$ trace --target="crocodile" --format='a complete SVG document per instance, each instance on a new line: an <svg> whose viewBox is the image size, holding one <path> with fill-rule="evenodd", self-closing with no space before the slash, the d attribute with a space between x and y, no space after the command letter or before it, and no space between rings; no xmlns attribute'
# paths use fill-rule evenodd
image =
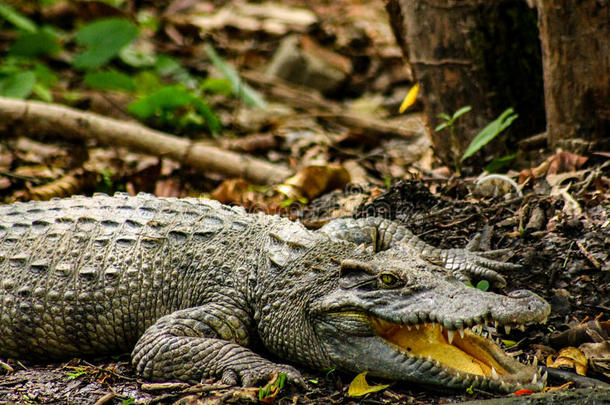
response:
<svg viewBox="0 0 610 405"><path fill-rule="evenodd" d="M506 284L499 272L518 266L497 260L504 251L476 251L472 249L438 249L423 242L402 224L377 217L336 219L314 232L281 216L246 213L242 208L225 206L216 201L191 198L161 198L146 194L93 195L0 206L0 354L1 358L51 362L78 356L88 357L131 352L135 372L149 381L180 381L196 383L205 378L216 378L227 384L252 385L266 381L274 372L285 373L288 380L303 387L303 379L295 364L318 370L334 368L436 387L460 389L471 387L506 392L522 389L541 390L547 378L534 364L520 362L505 353L490 336L493 327L519 327L545 321L551 309L548 303L529 290L516 290L503 295L479 290L463 283L468 279L486 279L501 287Z"/></svg>

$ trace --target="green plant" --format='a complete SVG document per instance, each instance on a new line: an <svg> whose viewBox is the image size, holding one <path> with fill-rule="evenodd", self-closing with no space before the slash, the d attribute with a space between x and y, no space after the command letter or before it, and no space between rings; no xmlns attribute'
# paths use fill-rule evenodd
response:
<svg viewBox="0 0 610 405"><path fill-rule="evenodd" d="M268 384L264 387L260 387L258 395L260 401L264 402L268 402L274 399L277 395L283 388L285 384L286 378L286 373L280 373L277 378L272 384Z"/></svg>
<svg viewBox="0 0 610 405"><path fill-rule="evenodd" d="M493 121L480 131L470 143L468 147L462 156L460 161L463 161L478 151L511 125L512 123L518 116L512 107L505 110Z"/></svg>
<svg viewBox="0 0 610 405"><path fill-rule="evenodd" d="M471 283L470 282L466 282L465 284L470 287L476 288L482 291L486 291L489 289L490 285L488 281L486 280L481 280L477 283L476 287Z"/></svg>
<svg viewBox="0 0 610 405"><path fill-rule="evenodd" d="M437 114L444 121L435 128L435 132L438 132L446 128L448 128L450 132L450 144L453 150L452 152L454 159L454 168L458 176L461 172L461 161L457 158L458 155L456 150L457 146L457 140L456 129L455 125L458 118L472 110L471 109L471 106L464 106L456 111L451 117L446 113Z"/></svg>
<svg viewBox="0 0 610 405"><path fill-rule="evenodd" d="M87 369L84 367L76 367L75 366L74 371L65 373L69 379L75 379L87 373Z"/></svg>
<svg viewBox="0 0 610 405"><path fill-rule="evenodd" d="M463 115L471 110L471 106L465 106L458 110L451 116L445 113L438 114L438 117L445 120L435 128L436 133L448 127L450 131L450 144L453 150L454 164L455 171L459 175L461 172L461 163L465 160L473 155L490 142L502 132L509 127L518 116L512 107L505 110L494 120L481 130L472 140L458 161L456 126L456 120ZM511 155L506 157L495 160L490 164L490 169L496 169L515 157Z"/></svg>

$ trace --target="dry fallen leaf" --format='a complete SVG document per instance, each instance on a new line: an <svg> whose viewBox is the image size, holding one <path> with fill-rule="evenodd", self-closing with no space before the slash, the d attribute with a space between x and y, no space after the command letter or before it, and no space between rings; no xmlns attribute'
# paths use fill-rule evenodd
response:
<svg viewBox="0 0 610 405"><path fill-rule="evenodd" d="M560 350L555 359L553 359L553 355L548 357L546 362L548 367L558 368L563 367L574 368L577 374L585 376L587 371L587 359L581 350L575 347L567 347Z"/></svg>
<svg viewBox="0 0 610 405"><path fill-rule="evenodd" d="M323 193L331 190L344 187L350 180L350 175L343 166L335 164L328 164L324 165L311 165L304 168L277 187L277 190L294 200L298 200L303 197L310 200Z"/></svg>
<svg viewBox="0 0 610 405"><path fill-rule="evenodd" d="M610 378L610 340L605 340L607 341L596 343L584 343L579 346L579 348L586 357L594 372L605 375L607 379Z"/></svg>
<svg viewBox="0 0 610 405"><path fill-rule="evenodd" d="M366 380L366 376L367 372L365 371L355 377L350 384L348 391L348 397L356 397L363 396L367 394L383 390L389 387L389 385L376 385L372 386L368 384Z"/></svg>

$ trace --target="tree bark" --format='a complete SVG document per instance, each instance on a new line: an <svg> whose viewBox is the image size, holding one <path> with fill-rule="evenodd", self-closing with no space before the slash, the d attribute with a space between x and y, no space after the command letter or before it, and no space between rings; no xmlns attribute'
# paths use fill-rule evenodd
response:
<svg viewBox="0 0 610 405"><path fill-rule="evenodd" d="M573 1L563 0L537 0L538 7L544 71L544 90L546 106L547 130L549 144L553 147L561 147L582 152L582 148L610 148L610 2L594 0Z"/></svg>
<svg viewBox="0 0 610 405"><path fill-rule="evenodd" d="M491 150L496 156L514 149L514 140L543 131L545 126L541 60L535 13L523 0L506 0L491 2L483 0L389 0L387 5L393 30L416 79L423 86L420 92L428 125L433 129L442 121L437 117L439 113L451 114L465 105L472 105L472 111L459 119L457 123L458 144L452 146L447 131L431 132L433 142L438 156L447 163L452 162L455 154L460 156L475 135L506 108L513 107L520 116L513 126L511 134L502 137L503 142L493 141Z"/></svg>

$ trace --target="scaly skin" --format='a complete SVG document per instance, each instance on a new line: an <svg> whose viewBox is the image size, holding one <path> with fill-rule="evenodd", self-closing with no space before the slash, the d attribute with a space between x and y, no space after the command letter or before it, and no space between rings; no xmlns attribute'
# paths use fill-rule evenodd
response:
<svg viewBox="0 0 610 405"><path fill-rule="evenodd" d="M284 372L291 381L302 384L300 373L291 366L272 363L250 349L257 340L281 359L323 370L331 367L431 385L455 388L478 387L506 392L520 388L541 389L544 379L534 367L520 364L504 354L497 345L467 329L490 321L505 325L522 325L546 320L550 305L530 291L519 291L503 296L468 287L456 278L483 277L501 284L505 281L494 271L514 266L489 259L495 252L477 254L462 249L440 250L426 245L401 225L377 218L336 220L315 233L281 217L246 214L242 209L225 207L216 202L191 199L165 199L142 194L132 198L123 194L15 204L0 208L0 358L48 360L126 352L133 349L133 365L145 379L197 382L206 377L220 377L225 383L251 385L266 379L272 371Z"/></svg>

